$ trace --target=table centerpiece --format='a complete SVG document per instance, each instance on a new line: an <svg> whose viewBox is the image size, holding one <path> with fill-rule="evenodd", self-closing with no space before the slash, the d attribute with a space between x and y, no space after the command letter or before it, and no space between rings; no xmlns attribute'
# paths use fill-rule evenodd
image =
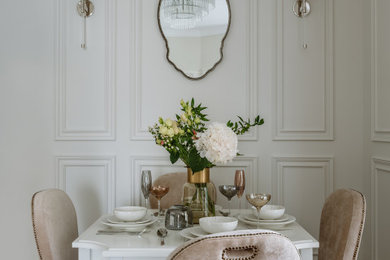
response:
<svg viewBox="0 0 390 260"><path fill-rule="evenodd" d="M237 135L242 135L250 130L251 127L262 125L265 121L258 115L252 123L249 118L246 122L242 117L238 116L238 121L233 123L230 119L226 124L216 122L206 125L209 120L203 110L208 109L200 104L195 104L194 97L191 100L186 102L181 99L180 104L182 113L175 115L176 119L164 119L160 117L157 123L149 129L157 145L161 146L169 152L170 156L170 160L172 164L181 159L187 168L188 183L184 184L183 203L191 208L194 218L194 223L197 223L200 217L209 216L215 216L215 207L214 202L210 197L210 193L216 193L214 185L211 185L209 175L210 169L218 164L225 164L231 161L238 155L237 144L238 142Z"/></svg>

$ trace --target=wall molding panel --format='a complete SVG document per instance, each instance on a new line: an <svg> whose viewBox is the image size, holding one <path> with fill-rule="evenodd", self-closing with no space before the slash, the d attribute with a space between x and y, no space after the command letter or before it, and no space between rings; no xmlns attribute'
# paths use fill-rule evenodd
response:
<svg viewBox="0 0 390 260"><path fill-rule="evenodd" d="M67 169L74 167L79 167L86 168L90 167L95 168L102 168L104 172L104 188L103 192L105 197L106 203L105 207L107 213L111 213L116 206L115 200L116 188L115 182L116 176L116 164L115 166L116 156L57 156L56 159L56 165L57 169L56 176L56 187L65 191L66 192L68 191L67 182Z"/></svg>
<svg viewBox="0 0 390 260"><path fill-rule="evenodd" d="M143 6L142 1L132 1L130 8L130 13L133 18L131 32L134 32L132 46L130 51L133 70L131 82L135 89L132 93L131 99L133 104L131 114L131 126L130 139L135 141L140 140L152 141L152 137L148 132L147 126L142 125L143 112L142 109L143 85L142 76L142 43L143 39L142 30L142 19L141 15ZM253 118L258 114L258 41L259 30L258 25L258 17L257 12L260 5L257 0L249 0L246 6L246 38L244 43L246 46L246 78L243 84L246 88L246 109L248 117ZM254 141L258 140L258 131L255 127L249 133L239 136L239 140Z"/></svg>
<svg viewBox="0 0 390 260"><path fill-rule="evenodd" d="M323 185L325 193L323 195L325 198L333 192L333 157L314 157L292 156L274 156L273 159L273 170L272 183L273 193L278 204L284 205L284 188L288 185L284 180L285 176L285 172L284 172L286 168L295 168L322 169L323 179Z"/></svg>
<svg viewBox="0 0 390 260"><path fill-rule="evenodd" d="M371 178L371 203L372 207L371 218L371 245L372 259L376 260L381 258L379 258L378 242L380 242L378 229L379 225L378 215L378 210L381 206L379 203L379 197L378 193L380 192L378 185L380 182L379 177L379 173L390 174L390 159L376 158L375 156L372 160L371 171L372 169ZM387 205L387 200L386 205L382 205L385 209ZM385 253L387 252L382 252Z"/></svg>
<svg viewBox="0 0 390 260"><path fill-rule="evenodd" d="M278 156L273 157L272 186L273 204L285 205L286 211L295 216L298 222L312 235L318 239L319 237L319 229L322 207L330 193L333 191L333 157L323 157L285 156Z"/></svg>
<svg viewBox="0 0 390 260"><path fill-rule="evenodd" d="M334 140L334 124L333 105L334 101L333 90L333 14L333 0L313 2L312 7L315 11L302 20L296 17L291 11L290 0L282 0L277 2L277 85L274 95L275 104L274 108L274 140ZM302 49L304 38L308 45L308 49ZM311 96L314 100L303 99L303 97ZM300 64L299 66L291 66L291 63ZM320 60L320 62L313 64L313 60Z"/></svg>
<svg viewBox="0 0 390 260"><path fill-rule="evenodd" d="M161 168L167 168L167 171L160 174L177 171L180 172L186 172L185 166L181 161L173 165L172 165L167 156L131 156L130 159L130 169L131 181L130 186L132 191L130 201L135 205L141 204L141 196L140 183L141 173L142 169ZM216 174L216 169L232 169L245 168L247 186L246 187L246 191L256 191L258 188L258 157L256 156L248 155L244 156L237 157L231 162L225 165L220 165L215 167L211 169L211 175ZM214 184L218 187L218 182ZM233 181L234 179L230 180ZM153 170L152 173L153 176Z"/></svg>
<svg viewBox="0 0 390 260"><path fill-rule="evenodd" d="M378 6L378 0L371 0L371 22L372 26L371 31L371 138L373 141L384 142L390 142L390 128L380 126L382 118L380 118L380 107L379 109L380 102L379 97L384 94L380 92L380 79L378 75L380 67L378 63L379 58L378 55ZM381 88L388 88L388 84L384 83L385 85ZM385 116L388 118L388 114L386 110ZM387 101L390 97L390 95L387 99Z"/></svg>
<svg viewBox="0 0 390 260"><path fill-rule="evenodd" d="M56 88L56 140L115 140L116 136L116 92L115 88L116 76L115 64L116 60L116 0L105 1L99 0L95 2L95 14L87 19L87 50L80 49L81 39L82 18L76 12L76 2L56 0L56 25L55 54ZM77 103L81 106L83 102L75 92L83 94L84 100L93 100L95 107L99 108L97 112L91 108L87 113L80 108L81 116L77 112ZM98 54L101 56L99 62L95 61ZM79 68L68 68L76 64ZM97 64L104 64L104 70ZM100 31L104 31L104 35L98 35ZM94 87L101 89L95 92ZM104 49L104 54L101 54L101 49ZM74 110L70 113L70 109Z"/></svg>

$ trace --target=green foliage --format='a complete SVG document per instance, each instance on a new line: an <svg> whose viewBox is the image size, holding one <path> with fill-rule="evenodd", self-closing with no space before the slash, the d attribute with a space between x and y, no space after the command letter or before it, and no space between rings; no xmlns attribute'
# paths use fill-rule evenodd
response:
<svg viewBox="0 0 390 260"><path fill-rule="evenodd" d="M198 133L202 133L207 130L206 124L209 120L203 111L208 109L200 104L196 105L193 97L190 101L184 102L182 99L180 103L182 113L174 115L176 120L159 118L158 122L153 127L149 127L149 131L153 136L157 144L165 148L170 154L170 160L172 164L176 163L180 158L193 172L216 166L206 159L201 157L195 146L195 142L198 138ZM227 126L231 128L237 135L243 134L248 131L251 127L264 124L264 120L257 116L253 124L249 120L245 121L239 116L240 121L234 123L228 120Z"/></svg>
<svg viewBox="0 0 390 260"><path fill-rule="evenodd" d="M247 132L248 132L251 127L263 125L264 123L264 119L260 118L259 114L255 119L253 123L252 124L250 119L246 120L248 121L243 120L243 118L239 116L236 116L240 119L239 120L238 122L233 122L230 120L228 121L226 125L230 128L238 135L242 135Z"/></svg>

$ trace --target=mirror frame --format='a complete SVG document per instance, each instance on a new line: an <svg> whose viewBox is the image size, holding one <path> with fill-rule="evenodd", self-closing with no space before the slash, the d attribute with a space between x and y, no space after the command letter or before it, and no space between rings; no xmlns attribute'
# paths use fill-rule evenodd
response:
<svg viewBox="0 0 390 260"><path fill-rule="evenodd" d="M169 59L169 55L170 51L167 38L164 34L161 23L160 22L160 11L161 5L163 0L159 0L157 15L158 24L160 32L165 42L166 47L167 51L166 54L166 58L171 65L173 65L173 67L187 78L191 80L199 80L204 78L211 72L215 69L218 64L220 64L223 58L223 49L225 40L229 32L231 23L231 10L230 1L226 0L228 11L228 18L229 16L226 32L223 38L222 39L220 49L220 59L214 64L212 68L211 68L205 73L202 76L198 77L192 77L187 75L184 71L177 67L175 63Z"/></svg>

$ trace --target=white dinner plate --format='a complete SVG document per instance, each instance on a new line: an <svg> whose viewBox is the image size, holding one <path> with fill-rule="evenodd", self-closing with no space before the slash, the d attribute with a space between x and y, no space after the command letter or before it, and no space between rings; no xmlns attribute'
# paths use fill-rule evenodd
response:
<svg viewBox="0 0 390 260"><path fill-rule="evenodd" d="M247 220L255 222L259 221L261 223L268 223L283 222L288 220L289 218L290 217L286 214L285 214L280 218L272 220L266 220L262 219L258 220L257 216L256 216L252 214L243 214L242 216Z"/></svg>
<svg viewBox="0 0 390 260"><path fill-rule="evenodd" d="M140 231L144 229L147 226L151 225L158 220L157 218L153 218L152 220L146 223L138 224L134 224L124 223L120 224L110 223L109 221L105 220L102 221L102 225L103 224L112 228L120 229L124 229L130 231Z"/></svg>
<svg viewBox="0 0 390 260"><path fill-rule="evenodd" d="M206 236L204 235L209 235L209 233L203 230L201 227L197 226L198 227L193 227L188 229L188 230L193 236L197 237Z"/></svg>
<svg viewBox="0 0 390 260"><path fill-rule="evenodd" d="M285 225L290 224L296 221L296 218L293 216L285 214L288 216L288 220L280 222L272 222L274 223L264 222L250 221L246 219L242 216L238 216L238 219L242 222L249 225L253 226L257 226L258 223L259 225L259 226L271 228L272 227L276 227L274 228L280 227Z"/></svg>
<svg viewBox="0 0 390 260"><path fill-rule="evenodd" d="M179 232L180 236L184 237L185 238L190 240L191 239L197 238L197 236L195 236L192 234L191 233L189 229L189 228L185 229L184 229Z"/></svg>
<svg viewBox="0 0 390 260"><path fill-rule="evenodd" d="M149 215L148 215L141 219L136 221L124 221L119 219L114 215L112 215L106 218L107 222L109 222L113 224L142 224L150 222L153 220L153 217Z"/></svg>

